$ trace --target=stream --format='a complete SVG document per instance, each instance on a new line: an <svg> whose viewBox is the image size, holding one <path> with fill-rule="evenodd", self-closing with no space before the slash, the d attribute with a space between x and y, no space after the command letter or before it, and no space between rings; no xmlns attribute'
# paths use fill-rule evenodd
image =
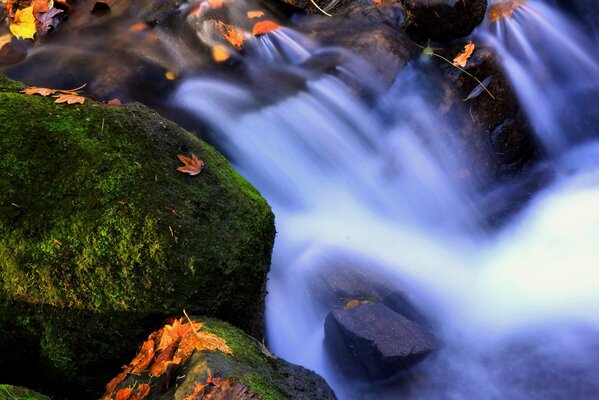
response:
<svg viewBox="0 0 599 400"><path fill-rule="evenodd" d="M510 182L497 182L490 188L459 173L479 168L455 135L459 120L470 116L440 113L435 79L427 72L432 60L423 58L409 61L389 88L380 82L367 63L342 48L323 47L293 28L284 27L257 38L250 37L240 69L201 68L206 62L187 45L172 45L167 54L140 43L136 50L158 65L188 71L180 81L156 84L157 89L139 89L145 82L138 82L132 98L142 94L186 126L198 129L227 156L238 171L258 188L271 205L276 217L277 234L266 302L267 344L276 355L316 371L326 379L340 399L590 399L599 397L599 173L599 71L597 33L581 29L572 16L549 1L529 0L508 18L482 24L470 37L493 48L545 154L540 161ZM403 292L430 323L441 345L439 350L414 368L401 380L358 381L344 377L324 346L324 320L330 311L341 308L347 297ZM212 44L212 27L188 17L188 27L178 30L178 40L165 29L159 34L161 43L174 43L192 31L207 45ZM77 86L53 70L34 80L35 68L13 76L40 85L50 81L56 86ZM67 44L58 39L28 56L29 63L44 66L55 57L46 49L61 49ZM80 76L92 75L100 69L87 65L81 48L63 68L81 68ZM522 205L510 207L514 189L541 182ZM499 226L489 221L497 208L511 210ZM156 99L152 91L167 87L170 93L167 107ZM238 15L253 7L248 1ZM331 70L328 59L340 60ZM98 44L100 55L110 53ZM244 79L235 74L242 68Z"/></svg>

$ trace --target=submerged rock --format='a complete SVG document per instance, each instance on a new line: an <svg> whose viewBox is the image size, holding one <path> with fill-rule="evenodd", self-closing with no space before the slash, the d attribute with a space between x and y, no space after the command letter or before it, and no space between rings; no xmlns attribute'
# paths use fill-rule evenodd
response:
<svg viewBox="0 0 599 400"><path fill-rule="evenodd" d="M430 39L431 40L441 42L448 42L469 35L483 20L485 15L487 4L487 0L402 0L409 13L408 25L406 31L409 35L417 41L423 43Z"/></svg>
<svg viewBox="0 0 599 400"><path fill-rule="evenodd" d="M328 314L325 323L325 345L336 360L338 366L343 373L349 376L360 379L375 380L387 378L401 374L436 350L437 346L436 338L424 327L394 312L383 304L371 304L362 305L349 309L337 310Z"/></svg>
<svg viewBox="0 0 599 400"><path fill-rule="evenodd" d="M192 325L187 320L181 320L183 325L177 325L177 321L171 325L150 335L137 356L131 363L123 367L123 372L109 383L103 399L111 399L118 391L137 390L141 389L146 391L148 398L173 399L194 399L215 398L233 400L247 400L251 399L274 400L286 399L303 400L332 400L336 398L333 392L322 378L315 373L302 367L288 363L272 355L261 343L234 327L224 322L202 318L191 317ZM151 349L174 339L173 350L157 349L155 354ZM180 339L173 332L185 332L187 327L187 336ZM195 344L191 352L186 350L191 342ZM181 363L175 360L183 355ZM196 331L195 335L189 329Z"/></svg>
<svg viewBox="0 0 599 400"><path fill-rule="evenodd" d="M249 183L239 176L215 149L139 104L116 107L108 107L89 101L83 105L56 105L53 99L19 94L22 85L0 77L0 163L3 173L0 179L0 303L2 309L0 351L29 354L22 360L38 366L41 375L68 390L102 377L93 372L111 365L118 365L131 352L142 322L155 321L184 309L229 320L256 336L261 336L266 276L269 269L274 233L273 215L267 203ZM176 171L181 165L176 154L192 154L205 161L205 168L199 176L191 177Z"/></svg>

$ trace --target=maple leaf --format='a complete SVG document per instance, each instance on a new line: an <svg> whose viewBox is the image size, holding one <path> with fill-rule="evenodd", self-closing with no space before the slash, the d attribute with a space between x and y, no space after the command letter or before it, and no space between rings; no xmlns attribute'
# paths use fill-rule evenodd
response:
<svg viewBox="0 0 599 400"><path fill-rule="evenodd" d="M57 96L53 96L57 98L55 102L56 103L79 104L84 104L85 100L85 98L75 93L62 93Z"/></svg>
<svg viewBox="0 0 599 400"><path fill-rule="evenodd" d="M191 153L191 157L187 157L179 154L177 156L184 166L177 168L177 171L183 172L188 174L192 176L198 175L202 170L205 165L203 161L198 159L195 154Z"/></svg>
<svg viewBox="0 0 599 400"><path fill-rule="evenodd" d="M276 30L280 28L280 25L272 21L268 20L264 20L256 23L253 28L252 33L254 36L258 36L263 35L271 31Z"/></svg>
<svg viewBox="0 0 599 400"><path fill-rule="evenodd" d="M54 94L58 91L56 90L47 88L37 87L30 87L20 91L20 93L28 95L40 95L46 97Z"/></svg>
<svg viewBox="0 0 599 400"><path fill-rule="evenodd" d="M142 344L142 348L130 364L133 373L140 373L147 369L150 364L155 356L154 347L154 340L149 339Z"/></svg>
<svg viewBox="0 0 599 400"><path fill-rule="evenodd" d="M264 12L259 10L255 10L257 11L248 11L247 13L247 17L250 19L260 18L264 16Z"/></svg>
<svg viewBox="0 0 599 400"><path fill-rule="evenodd" d="M475 46L472 41L469 41L465 46L463 50L453 59L453 64L454 66L465 67L469 58L470 58L474 51L475 47Z"/></svg>
<svg viewBox="0 0 599 400"><path fill-rule="evenodd" d="M29 6L29 7L16 11L14 19L10 25L10 30L12 34L16 37L20 39L33 39L36 32L35 17L33 13L33 6Z"/></svg>

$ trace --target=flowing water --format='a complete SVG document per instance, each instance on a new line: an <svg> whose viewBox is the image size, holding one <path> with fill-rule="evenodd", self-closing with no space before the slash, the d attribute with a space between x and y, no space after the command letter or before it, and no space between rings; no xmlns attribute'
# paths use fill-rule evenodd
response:
<svg viewBox="0 0 599 400"><path fill-rule="evenodd" d="M514 11L513 17L478 29L477 35L494 47L540 140L550 157L539 168L556 176L509 225L496 232L486 224L488 201L473 185L461 179L458 171L473 167L468 160L456 159L459 144L452 140L452 121L445 119L427 95L427 79L416 62L401 72L393 87L372 106L357 98L343 80L331 75L308 78L305 90L255 110L240 112L255 98L251 90L208 77L191 78L180 86L172 100L204 121L226 142L225 150L235 159L236 167L260 189L276 211L278 234L268 288L267 309L268 341L276 355L313 369L326 377L341 398L488 399L586 399L599 397L599 373L594 366L599 360L599 147L596 118L599 69L591 42L555 9L532 0ZM342 294L369 294L404 291L425 313L443 344L440 352L416 369L405 382L354 383L341 377L323 347L325 314L343 304ZM281 59L272 55L272 37L260 42L270 61ZM296 41L282 45L295 50L302 46ZM208 100L200 94L209 91L214 94ZM310 50L296 52L309 56Z"/></svg>
<svg viewBox="0 0 599 400"><path fill-rule="evenodd" d="M481 25L474 36L493 46L548 157L518 180L536 180L539 174L553 178L500 229L489 225L490 212L509 200L515 185L497 186L491 193L464 172L478 169L454 134L458 119L469 116L441 114L425 61L412 61L399 75L390 89L383 89L366 64L343 49L323 48L292 29L283 28L258 38L246 34L247 50L243 57L243 80L232 71L189 73L169 97L173 108L183 113L188 124L199 126L229 156L236 168L262 192L274 209L278 231L268 285L266 320L268 344L277 355L317 371L326 378L341 399L587 399L599 397L599 206L599 125L598 120L599 68L590 34L584 34L558 10L543 2L530 0L514 11L511 18ZM380 296L403 291L428 319L443 346L401 381L351 382L342 376L324 348L324 319L329 311L341 307L348 296ZM171 46L175 39L167 30L159 31L158 42L170 44L168 52L145 48L142 41L135 49L136 54L170 69L189 72L205 64L190 45ZM195 18L198 13L186 15L186 28L198 43L211 47L214 28ZM32 57L51 57L39 49ZM331 70L329 59L339 60Z"/></svg>

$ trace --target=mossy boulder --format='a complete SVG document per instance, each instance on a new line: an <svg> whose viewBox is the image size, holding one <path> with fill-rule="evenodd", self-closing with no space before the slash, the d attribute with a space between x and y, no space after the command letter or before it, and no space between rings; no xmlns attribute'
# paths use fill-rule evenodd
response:
<svg viewBox="0 0 599 400"><path fill-rule="evenodd" d="M128 389L146 391L146 400L201 399L208 398L236 400L282 400L286 399L303 400L332 400L336 398L333 392L324 380L314 372L275 357L258 341L228 323L203 317L192 317L188 320L182 319L183 327L193 328L200 337L211 336L212 338L200 339L209 344L220 342L219 347L225 347L226 353L220 350L196 349L178 365L167 361L178 356L181 348L186 348L185 340L178 341L178 349L169 352L169 346L161 347L158 343L164 343L163 335L172 335L177 329L175 324L166 327L162 330L152 334L141 348L140 352L130 364L123 367L123 372L115 377L107 386L107 391L101 399L106 400L115 398L119 392ZM168 366L158 375L155 368L166 360ZM147 346L153 340L156 351L149 351ZM127 373L133 366L137 368L132 372Z"/></svg>
<svg viewBox="0 0 599 400"><path fill-rule="evenodd" d="M50 398L46 396L25 388L11 385L1 384L0 387L0 400L50 400Z"/></svg>
<svg viewBox="0 0 599 400"><path fill-rule="evenodd" d="M274 217L267 203L253 187L233 170L222 155L209 145L143 106L136 104L119 107L108 107L89 100L83 105L54 105L54 99L19 94L22 85L0 76L0 274L0 347L13 351L10 340L30 344L30 354L38 357L46 375L53 371L62 379L82 381L82 371L94 371L98 365L110 366L136 349L129 347L136 334L152 327L165 316L181 313L182 309L228 320L254 335L261 336L265 286L274 237ZM176 154L192 154L206 162L202 174L192 177L177 171L180 164Z"/></svg>

